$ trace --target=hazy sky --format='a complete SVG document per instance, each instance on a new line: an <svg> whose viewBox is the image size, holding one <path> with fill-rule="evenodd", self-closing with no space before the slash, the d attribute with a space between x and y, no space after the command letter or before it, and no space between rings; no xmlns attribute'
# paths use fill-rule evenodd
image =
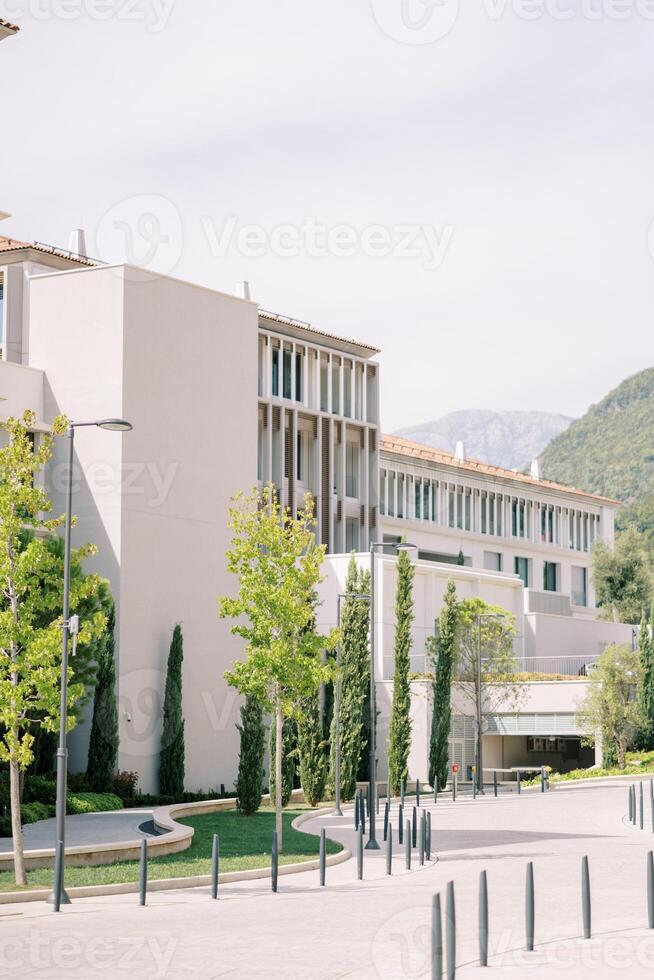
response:
<svg viewBox="0 0 654 980"><path fill-rule="evenodd" d="M13 213L0 232L66 246L71 227L86 226L89 252L109 261L127 258L228 292L246 278L261 306L382 347L383 425L388 430L463 408L551 410L577 416L630 373L654 364L654 262L647 241L654 214L654 0L464 0L358 0L56 0L0 0L0 17L19 23L22 32L0 44L0 80L5 94L0 152L0 208Z"/></svg>

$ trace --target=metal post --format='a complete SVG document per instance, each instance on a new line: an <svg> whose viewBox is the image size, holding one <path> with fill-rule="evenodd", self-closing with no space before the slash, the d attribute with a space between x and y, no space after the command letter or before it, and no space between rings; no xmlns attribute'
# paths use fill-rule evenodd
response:
<svg viewBox="0 0 654 980"><path fill-rule="evenodd" d="M412 815L412 822L411 835L412 847L415 849L417 845L417 809L414 805Z"/></svg>
<svg viewBox="0 0 654 980"><path fill-rule="evenodd" d="M319 851L320 883L321 886L325 886L326 880L326 832L324 827L321 830Z"/></svg>
<svg viewBox="0 0 654 980"><path fill-rule="evenodd" d="M541 793L545 793L545 771L544 767L541 767Z"/></svg>
<svg viewBox="0 0 654 980"><path fill-rule="evenodd" d="M630 823L633 819L632 806L632 788L630 785L628 788L628 817Z"/></svg>
<svg viewBox="0 0 654 980"><path fill-rule="evenodd" d="M447 980L455 980L456 972L456 917L454 887L453 881L447 882L445 919L446 921L446 974Z"/></svg>
<svg viewBox="0 0 654 980"><path fill-rule="evenodd" d="M518 770L517 775L517 789L519 795L521 792L521 775L520 770Z"/></svg>
<svg viewBox="0 0 654 980"><path fill-rule="evenodd" d="M640 829L643 830L644 828L644 810L643 787L642 780L639 784L639 821Z"/></svg>
<svg viewBox="0 0 654 980"><path fill-rule="evenodd" d="M357 874L358 880L363 880L363 825L359 824L356 847L357 863Z"/></svg>
<svg viewBox="0 0 654 980"><path fill-rule="evenodd" d="M439 789L438 785L439 777L437 773L434 779L434 804L437 805L438 803L438 791Z"/></svg>
<svg viewBox="0 0 654 980"><path fill-rule="evenodd" d="M385 803L384 815L384 819L383 840L386 841L388 834L389 818L390 814L389 809L389 803L387 800Z"/></svg>
<svg viewBox="0 0 654 980"><path fill-rule="evenodd" d="M431 929L431 976L432 980L441 980L442 976L443 960L443 947L442 928L441 905L440 894L433 895Z"/></svg>
<svg viewBox="0 0 654 980"><path fill-rule="evenodd" d="M392 834L392 824L389 823L388 828L388 833L386 837L386 874L390 876L392 873L392 851L393 847Z"/></svg>
<svg viewBox="0 0 654 980"><path fill-rule="evenodd" d="M62 647L60 693L59 742L56 757L57 788L56 793L56 838L57 848L60 853L60 870L55 879L55 892L51 897L54 901L56 912L64 904L70 904L70 899L65 890L64 884L65 870L65 828L67 785L67 764L68 760L67 739L67 714L69 625L70 613L70 582L73 468L74 454L74 425L69 425L67 436L68 440L64 559Z"/></svg>
<svg viewBox="0 0 654 980"><path fill-rule="evenodd" d="M535 919L535 900L534 885L533 862L528 862L526 874L526 908L525 912L526 932L526 947L527 951L534 951Z"/></svg>
<svg viewBox="0 0 654 980"><path fill-rule="evenodd" d="M370 550L370 698L369 767L369 775L370 797L372 798L376 772L376 696L375 673L375 558L376 547L375 543L371 543ZM380 848L375 835L375 817L374 808L371 808L369 824L369 838L365 848L375 850Z"/></svg>
<svg viewBox="0 0 654 980"><path fill-rule="evenodd" d="M420 807L420 782L418 778L416 781L416 803L417 807Z"/></svg>
<svg viewBox="0 0 654 980"><path fill-rule="evenodd" d="M410 821L406 820L405 837L405 865L407 870L411 870L411 828Z"/></svg>
<svg viewBox="0 0 654 980"><path fill-rule="evenodd" d="M586 855L582 859L582 910L584 939L591 939L591 899L589 870L588 859Z"/></svg>
<svg viewBox="0 0 654 980"><path fill-rule="evenodd" d="M273 893L277 893L278 881L278 847L277 832L273 830L272 837L271 864L271 884Z"/></svg>
<svg viewBox="0 0 654 980"><path fill-rule="evenodd" d="M493 775L494 797L497 798L498 794L497 772L494 772Z"/></svg>
<svg viewBox="0 0 654 980"><path fill-rule="evenodd" d="M648 917L648 929L654 929L654 860L652 850L647 853L647 895Z"/></svg>
<svg viewBox="0 0 654 980"><path fill-rule="evenodd" d="M422 867L425 862L426 840L426 816L424 808L421 812L420 830L419 841L419 862Z"/></svg>
<svg viewBox="0 0 654 980"><path fill-rule="evenodd" d="M431 813L427 810L427 828L426 832L427 836L426 853L426 857L428 861L431 860Z"/></svg>
<svg viewBox="0 0 654 980"><path fill-rule="evenodd" d="M363 795L360 796L359 813L359 827L365 835L365 819L366 815L365 810L365 803Z"/></svg>
<svg viewBox="0 0 654 980"><path fill-rule="evenodd" d="M218 893L219 871L219 836L215 834L213 835L212 854L212 870L211 893L212 899L216 900Z"/></svg>
<svg viewBox="0 0 654 980"><path fill-rule="evenodd" d="M473 800L477 799L476 798L477 792L477 783L476 770L473 766L473 777L472 782L473 796Z"/></svg>
<svg viewBox="0 0 654 980"><path fill-rule="evenodd" d="M62 892L62 882L64 858L62 843L58 841L56 845L54 881L54 887L52 899L55 912L59 912L60 908Z"/></svg>
<svg viewBox="0 0 654 980"><path fill-rule="evenodd" d="M140 906L146 906L147 880L147 839L142 837L140 849L140 863L139 886L139 891L140 895L139 902Z"/></svg>
<svg viewBox="0 0 654 980"><path fill-rule="evenodd" d="M457 773L452 773L452 801L455 802L457 793Z"/></svg>
<svg viewBox="0 0 654 980"><path fill-rule="evenodd" d="M404 808L402 804L400 804L399 809L399 814L398 837L398 841L400 845L403 843L403 826L404 828L403 820Z"/></svg>
<svg viewBox="0 0 654 980"><path fill-rule="evenodd" d="M479 937L480 967L488 967L488 931L489 927L488 906L487 877L487 872L484 870L480 872L479 891Z"/></svg>

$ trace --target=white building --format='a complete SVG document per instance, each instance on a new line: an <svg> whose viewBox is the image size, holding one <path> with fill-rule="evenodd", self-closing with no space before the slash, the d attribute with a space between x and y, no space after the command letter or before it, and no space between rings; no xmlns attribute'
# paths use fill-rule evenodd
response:
<svg viewBox="0 0 654 980"><path fill-rule="evenodd" d="M217 598L235 588L225 566L227 508L233 493L272 479L284 503L295 511L307 491L317 499L318 537L329 550L320 616L324 625L333 623L350 550L368 562L370 542L404 537L418 545L413 671L425 673L425 638L432 632L448 577L454 577L460 596L478 595L515 613L521 635L519 654L532 666L558 656L556 673L574 675L610 641L630 637L630 628L597 622L588 574L590 546L596 538L612 541L615 503L542 481L442 453L379 434L380 380L375 347L332 335L300 321L259 310L243 285L237 297L124 265L104 266L84 257L83 235L76 234L72 252L0 238L0 414L5 418L32 407L44 426L61 412L76 420L121 416L132 422L134 431L124 436L85 428L76 433L75 542L92 541L100 548L92 567L109 579L118 604L117 640L121 768L139 771L143 790L156 790L163 690L168 649L175 622L183 625L187 782L189 788L231 785L236 771L238 698L222 676L243 648L217 613ZM583 690L583 680L537 688L519 718L496 718L497 759L513 759L526 752L525 736L578 738L570 690ZM391 689L395 558L380 554L375 620L380 716L380 773L385 772L384 735ZM425 740L429 730L429 685L415 682L413 774L426 778ZM470 719L457 714L453 731L452 756L470 759ZM47 475L56 512L63 512L62 460L57 453ZM71 738L71 770L83 769L87 758L84 727Z"/></svg>

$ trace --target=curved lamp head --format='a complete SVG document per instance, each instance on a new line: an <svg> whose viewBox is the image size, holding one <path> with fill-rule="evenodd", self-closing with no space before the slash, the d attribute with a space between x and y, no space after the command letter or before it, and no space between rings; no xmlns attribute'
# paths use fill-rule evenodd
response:
<svg viewBox="0 0 654 980"><path fill-rule="evenodd" d="M111 431L124 432L131 431L133 427L130 422L122 419L106 419L95 422L95 425L102 429Z"/></svg>
<svg viewBox="0 0 654 980"><path fill-rule="evenodd" d="M418 546L414 544L404 542L406 543L399 543L396 547L397 551L401 551L418 550Z"/></svg>

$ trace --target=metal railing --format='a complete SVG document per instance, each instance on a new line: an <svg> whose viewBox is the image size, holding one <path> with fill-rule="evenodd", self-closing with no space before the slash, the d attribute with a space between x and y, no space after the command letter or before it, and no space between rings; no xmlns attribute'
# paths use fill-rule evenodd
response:
<svg viewBox="0 0 654 980"><path fill-rule="evenodd" d="M586 655L564 655L529 657L519 657L517 668L518 673L545 675L555 678L584 678L590 676L595 669L600 654L590 654Z"/></svg>

